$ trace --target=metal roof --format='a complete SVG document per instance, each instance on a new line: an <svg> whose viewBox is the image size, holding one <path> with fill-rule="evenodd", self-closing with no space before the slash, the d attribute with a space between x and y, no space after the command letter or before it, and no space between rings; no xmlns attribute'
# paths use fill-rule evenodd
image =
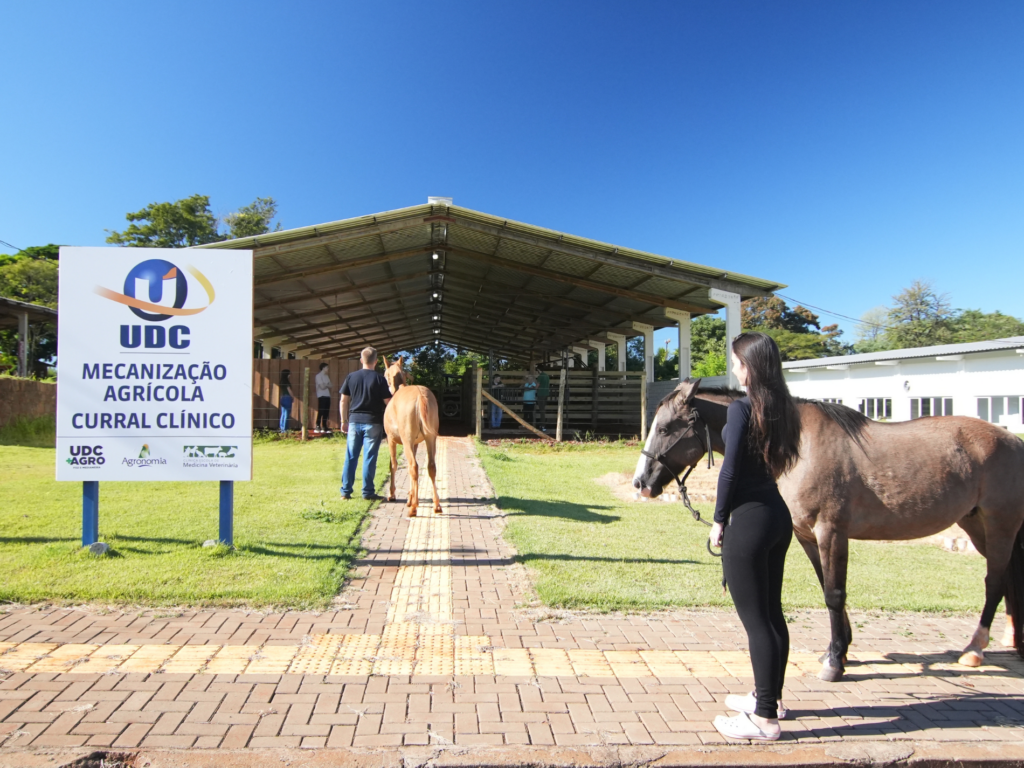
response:
<svg viewBox="0 0 1024 768"><path fill-rule="evenodd" d="M657 328L675 324L670 310L683 310L695 315L715 312L721 307L707 297L711 288L739 293L743 298L769 295L783 284L595 241L450 205L426 204L378 214L205 245L200 247L254 250L255 336L301 353L348 357L369 343L388 352L438 341L480 351L492 350L520 360L532 351L555 350L585 339L602 339L607 331L634 334L632 322L647 323Z"/></svg>
<svg viewBox="0 0 1024 768"><path fill-rule="evenodd" d="M57 310L46 306L0 297L0 328L18 327L18 317L23 314L28 315L29 320L57 323L58 314Z"/></svg>
<svg viewBox="0 0 1024 768"><path fill-rule="evenodd" d="M1024 335L994 340L891 350L884 351L787 362L782 364L784 369L818 368L837 365L850 365L872 363L876 362L968 354L1019 349L1024 349Z"/></svg>

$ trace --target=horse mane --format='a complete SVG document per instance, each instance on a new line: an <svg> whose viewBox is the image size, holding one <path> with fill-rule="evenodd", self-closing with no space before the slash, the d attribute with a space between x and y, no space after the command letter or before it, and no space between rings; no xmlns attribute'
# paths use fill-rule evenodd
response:
<svg viewBox="0 0 1024 768"><path fill-rule="evenodd" d="M706 394L715 395L736 399L744 397L745 393L740 390L727 387L715 386L698 386L697 396ZM675 389L666 395L659 403L656 411L668 402L675 394Z"/></svg>
<svg viewBox="0 0 1024 768"><path fill-rule="evenodd" d="M698 389L698 395L703 394L709 394L716 395L738 399L746 396L746 393L738 389L728 387L716 386L700 386Z"/></svg>
<svg viewBox="0 0 1024 768"><path fill-rule="evenodd" d="M802 398L794 398L798 405L811 405L815 407L840 427L853 440L859 443L864 429L870 420L867 416L845 405Z"/></svg>
<svg viewBox="0 0 1024 768"><path fill-rule="evenodd" d="M813 405L824 415L835 423L853 440L859 443L865 427L871 420L863 414L845 405L803 398L793 398L798 405ZM735 400L745 396L745 392L735 388L719 386L700 386L696 395L715 395ZM674 390L664 397L658 405L659 409L669 401L674 395Z"/></svg>

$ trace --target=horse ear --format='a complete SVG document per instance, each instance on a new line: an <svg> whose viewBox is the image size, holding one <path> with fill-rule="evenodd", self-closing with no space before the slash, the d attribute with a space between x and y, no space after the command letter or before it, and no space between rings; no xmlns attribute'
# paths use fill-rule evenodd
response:
<svg viewBox="0 0 1024 768"><path fill-rule="evenodd" d="M678 407L684 407L692 402L698 391L701 379L699 378L694 381L687 379L679 384L674 391L675 393Z"/></svg>
<svg viewBox="0 0 1024 768"><path fill-rule="evenodd" d="M402 368L403 362L403 358L401 357L396 357L394 363L400 369Z"/></svg>

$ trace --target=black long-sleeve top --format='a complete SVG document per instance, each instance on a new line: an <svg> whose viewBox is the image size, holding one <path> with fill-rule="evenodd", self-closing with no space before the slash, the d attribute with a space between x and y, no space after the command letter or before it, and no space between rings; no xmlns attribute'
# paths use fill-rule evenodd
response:
<svg viewBox="0 0 1024 768"><path fill-rule="evenodd" d="M731 511L742 504L755 501L769 503L781 499L777 484L761 455L751 450L748 439L751 414L751 407L748 397L732 401L727 410L727 421L722 433L725 449L724 459L719 474L714 521L726 525Z"/></svg>

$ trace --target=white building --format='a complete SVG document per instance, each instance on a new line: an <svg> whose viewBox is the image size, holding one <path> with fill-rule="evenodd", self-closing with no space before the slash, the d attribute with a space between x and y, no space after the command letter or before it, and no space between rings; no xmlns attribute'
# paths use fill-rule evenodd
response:
<svg viewBox="0 0 1024 768"><path fill-rule="evenodd" d="M1022 401L1024 397L1024 336L997 340L897 350L783 363L784 374L792 394L797 397L838 402L859 410L872 418L899 421L933 415L962 415L976 417L1003 426L1016 433L1024 433Z"/></svg>

